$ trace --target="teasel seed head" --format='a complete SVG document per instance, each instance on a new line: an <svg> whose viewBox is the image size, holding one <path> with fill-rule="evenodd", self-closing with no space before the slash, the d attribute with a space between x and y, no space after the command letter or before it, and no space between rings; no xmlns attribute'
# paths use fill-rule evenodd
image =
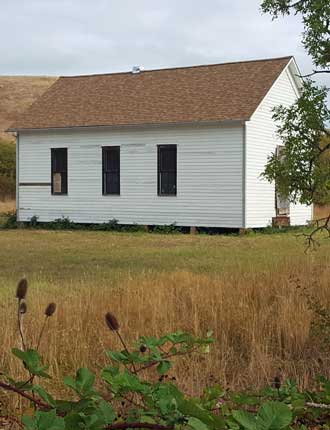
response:
<svg viewBox="0 0 330 430"><path fill-rule="evenodd" d="M120 326L118 321L116 317L110 312L108 312L105 316L106 323L108 326L110 330L114 331L118 331Z"/></svg>
<svg viewBox="0 0 330 430"><path fill-rule="evenodd" d="M21 302L19 308L20 315L21 314L25 314L27 311L27 307L26 302Z"/></svg>
<svg viewBox="0 0 330 430"><path fill-rule="evenodd" d="M20 301L21 300L25 299L27 293L28 283L26 279L24 278L23 278L18 282L16 292L16 299L17 297Z"/></svg>
<svg viewBox="0 0 330 430"><path fill-rule="evenodd" d="M56 309L56 304L54 303L49 303L46 308L45 313L46 316L49 317L50 317L55 313Z"/></svg>
<svg viewBox="0 0 330 430"><path fill-rule="evenodd" d="M146 345L143 344L139 346L141 347L139 348L141 353L142 353L146 352L147 348Z"/></svg>
<svg viewBox="0 0 330 430"><path fill-rule="evenodd" d="M275 376L274 379L273 383L274 387L275 388L279 390L281 387L281 381L279 377L277 376Z"/></svg>

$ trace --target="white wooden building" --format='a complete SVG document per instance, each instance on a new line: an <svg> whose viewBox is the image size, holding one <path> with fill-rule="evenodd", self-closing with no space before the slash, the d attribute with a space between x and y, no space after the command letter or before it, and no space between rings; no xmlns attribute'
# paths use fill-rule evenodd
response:
<svg viewBox="0 0 330 430"><path fill-rule="evenodd" d="M272 118L272 108L280 104L288 106L293 103L299 94L300 82L295 61L291 56L283 58L193 67L122 73L61 78L22 115L9 130L17 132L17 216L19 221L28 221L34 216L44 222L64 217L79 223L101 223L114 219L123 224L162 225L174 223L180 226L238 228L266 227L278 213L274 185L260 178L268 156L280 145L275 132L276 128ZM311 207L291 205L288 214L292 225L302 225L312 218Z"/></svg>

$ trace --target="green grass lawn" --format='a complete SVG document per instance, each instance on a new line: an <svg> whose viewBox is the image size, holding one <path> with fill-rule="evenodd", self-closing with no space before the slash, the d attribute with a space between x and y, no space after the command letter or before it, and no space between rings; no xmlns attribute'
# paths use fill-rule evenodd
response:
<svg viewBox="0 0 330 430"><path fill-rule="evenodd" d="M295 233L276 234L268 235L258 234L241 237L235 236L215 236L199 235L195 236L178 234L170 235L139 233L123 233L80 231L62 231L28 230L0 230L0 287L4 287L9 283L13 283L22 276L40 282L73 282L77 281L99 283L115 283L124 277L133 276L143 273L153 273L179 271L190 271L194 273L205 273L209 276L243 273L283 270L291 265L308 264L316 258L327 263L329 259L330 242L323 241L317 256L304 253L304 240Z"/></svg>

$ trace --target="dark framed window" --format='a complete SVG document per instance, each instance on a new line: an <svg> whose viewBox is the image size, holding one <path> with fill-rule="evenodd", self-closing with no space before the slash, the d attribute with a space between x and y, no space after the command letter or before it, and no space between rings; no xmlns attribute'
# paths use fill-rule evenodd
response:
<svg viewBox="0 0 330 430"><path fill-rule="evenodd" d="M158 195L170 196L177 194L177 145L159 145L158 148Z"/></svg>
<svg viewBox="0 0 330 430"><path fill-rule="evenodd" d="M120 146L113 146L109 147L102 147L103 181L103 195L120 195Z"/></svg>
<svg viewBox="0 0 330 430"><path fill-rule="evenodd" d="M51 148L51 191L53 195L66 195L68 192L68 173L67 152L67 148Z"/></svg>

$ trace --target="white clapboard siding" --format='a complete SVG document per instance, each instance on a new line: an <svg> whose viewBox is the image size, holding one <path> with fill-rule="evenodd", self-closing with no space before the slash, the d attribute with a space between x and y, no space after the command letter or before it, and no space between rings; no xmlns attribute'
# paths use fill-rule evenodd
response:
<svg viewBox="0 0 330 430"><path fill-rule="evenodd" d="M49 183L51 179L51 148L60 147L68 147L68 196L52 196L50 186L19 186L19 220L26 221L36 215L40 221L49 221L62 217L69 217L72 221L84 223L100 223L115 219L124 224L175 224L183 226L226 227L238 228L243 226L243 167L243 127L239 126L226 127L216 126L175 126L159 128L92 129L22 132L19 139L19 183ZM157 196L157 144L177 144L177 196ZM121 196L102 196L102 146L120 145L121 173Z"/></svg>
<svg viewBox="0 0 330 430"><path fill-rule="evenodd" d="M245 189L246 195L245 199L246 205L246 227L251 228L264 227L271 224L272 218L276 215L275 210L275 193L274 184L269 184L266 180L259 178L263 171L269 155L275 151L277 145L282 144L276 135L276 125L272 118L272 108L279 105L289 106L294 103L298 95L298 91L289 67L287 67L281 74L252 117L246 124L246 178ZM312 211L310 207L291 204L290 211L291 225L304 225L312 216Z"/></svg>

